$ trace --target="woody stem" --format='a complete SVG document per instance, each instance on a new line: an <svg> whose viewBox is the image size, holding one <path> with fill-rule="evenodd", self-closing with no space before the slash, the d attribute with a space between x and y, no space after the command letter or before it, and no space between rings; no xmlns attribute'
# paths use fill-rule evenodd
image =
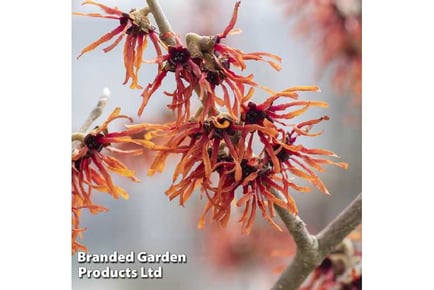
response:
<svg viewBox="0 0 434 290"><path fill-rule="evenodd" d="M156 22L160 32L160 38L163 42L169 46L173 46L177 44L176 43L170 24L165 15L160 5L158 0L146 0L150 10Z"/></svg>
<svg viewBox="0 0 434 290"><path fill-rule="evenodd" d="M275 204L275 209L296 242L297 248L296 256L280 276L272 288L272 290L282 289L291 290L297 290L308 276L324 259L334 248L340 244L345 237L361 223L362 203L362 194L360 193L349 206L348 206L331 222L317 235L310 234L301 218L292 214L286 209ZM285 199L279 192L272 190L272 193L277 197L285 201Z"/></svg>
<svg viewBox="0 0 434 290"><path fill-rule="evenodd" d="M103 93L98 102L96 106L91 112L84 124L82 126L79 131L81 133L86 133L86 132L94 121L101 115L104 109L110 94L109 90L104 88Z"/></svg>
<svg viewBox="0 0 434 290"><path fill-rule="evenodd" d="M109 90L105 88L96 106L91 112L86 120L78 132L73 132L72 135L72 152L79 149L81 146L84 140L85 135L89 128L92 124L102 113L105 107L110 94Z"/></svg>

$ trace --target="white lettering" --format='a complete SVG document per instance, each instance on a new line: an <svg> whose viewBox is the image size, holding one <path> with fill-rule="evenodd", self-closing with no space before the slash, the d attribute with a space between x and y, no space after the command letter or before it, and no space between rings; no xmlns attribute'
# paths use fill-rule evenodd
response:
<svg viewBox="0 0 434 290"><path fill-rule="evenodd" d="M83 252L78 252L77 255L77 259L78 263L130 263L134 263L134 260L135 256L133 251L126 255L122 254L120 254L116 251L109 255L107 254L90 254Z"/></svg>
<svg viewBox="0 0 434 290"><path fill-rule="evenodd" d="M83 276L87 271L88 270L84 267L79 267L78 269L79 273L78 276L79 278L83 278Z"/></svg>
<svg viewBox="0 0 434 290"><path fill-rule="evenodd" d="M139 252L137 255L137 260L142 263L187 263L187 256L183 254L170 254L170 252L166 252L163 254L149 254L146 252Z"/></svg>
<svg viewBox="0 0 434 290"><path fill-rule="evenodd" d="M82 263L86 261L86 253L84 252L78 252L77 255L77 259L78 263Z"/></svg>
<svg viewBox="0 0 434 290"><path fill-rule="evenodd" d="M152 279L156 278L157 279L161 279L163 276L162 266L155 269L151 268L141 267L141 273L140 277L146 279L150 278Z"/></svg>

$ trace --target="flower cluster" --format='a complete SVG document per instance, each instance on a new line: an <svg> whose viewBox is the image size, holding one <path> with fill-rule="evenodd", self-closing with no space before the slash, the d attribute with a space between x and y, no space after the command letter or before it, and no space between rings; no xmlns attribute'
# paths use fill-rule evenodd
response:
<svg viewBox="0 0 434 290"><path fill-rule="evenodd" d="M274 220L274 205L279 205L294 214L299 212L290 191L309 191L310 187L296 184L295 177L303 179L328 195L328 190L314 171L324 172L323 165L335 165L347 169L347 163L333 161L328 158L336 157L332 151L316 148L307 148L302 143L302 138L319 136L322 132L312 132L312 128L330 117L326 116L306 121L293 121L312 107L327 108L326 102L300 100L298 92L317 92L320 88L313 86L292 87L277 92L256 82L253 74L245 76L239 73L247 68L248 61L262 61L279 71L281 58L266 52L245 52L222 43L227 36L240 32L235 28L240 2L236 2L230 22L222 32L211 36L201 36L194 33L187 33L185 45L176 34L170 31L159 35L161 39L173 38L173 43L164 44L158 40L157 35L147 16L149 7L125 13L90 0L83 3L97 5L109 15L85 14L89 16L117 19L121 22L118 27L83 50L82 54L120 34L117 40L104 51L112 49L127 35L124 51L126 79L132 78L131 88L139 88L138 71L142 62L158 65L158 73L152 82L145 86L141 95L142 103L138 110L138 115L142 114L152 96L156 94L168 74L173 73L175 86L173 92L163 92L172 99L167 107L175 113L175 121L162 124L141 123L128 125L126 130L115 133L107 133L107 125L111 120L124 117L116 110L102 126L89 133L83 140L81 149L72 157L73 183L73 241L81 231L78 221L80 208L87 207L92 213L106 210L93 204L90 199L91 189L107 192L114 197L127 197L125 191L113 184L107 169L136 181L133 171L129 170L119 160L101 153L102 149L108 149L112 143L129 143L142 146L141 150L132 150L129 154L139 154L147 149L157 152L148 172L149 176L164 171L167 158L171 155L180 155L180 160L175 169L170 188L165 192L171 201L178 197L180 205L184 205L197 188L201 190L201 197L206 197L206 204L197 227L203 228L208 217L223 226L228 225L233 205L243 208L240 220L242 233L248 234L252 229L257 211L277 230L281 230ZM157 51L156 58L146 61L142 59L146 36L151 39ZM261 104L251 100L258 90L269 95ZM191 100L194 93L201 105L196 113L191 113ZM162 142L155 142L155 136L164 137ZM286 199L276 198L276 192L280 192ZM78 244L74 244L76 249L84 248Z"/></svg>
<svg viewBox="0 0 434 290"><path fill-rule="evenodd" d="M232 17L230 22L223 32L212 36L201 36L194 33L187 34L186 41L184 45L177 35L173 35L177 44L168 48L168 53L149 62L157 63L163 67L162 71L157 75L153 82L149 84L142 93L143 101L138 113L141 115L150 98L161 85L164 78L171 72L175 73L176 89L171 93L164 93L172 98L172 102L168 107L176 112L178 124L188 121L190 117L190 100L192 95L195 91L203 106L201 113L196 115L196 119L204 120L208 113L214 114L218 112L216 105L224 106L232 117L238 116L240 103L244 93L246 85L253 86L259 85L253 81L253 75L242 76L234 72L232 67L243 71L246 67L246 61L251 60L268 62L275 70L280 70L280 57L264 52L246 53L238 49L231 48L220 41L232 33L236 33L240 30L234 28L238 13L240 2L236 2ZM224 96L219 96L216 92L217 87L222 90Z"/></svg>
<svg viewBox="0 0 434 290"><path fill-rule="evenodd" d="M153 129L166 131L167 141L161 146L149 142L146 147L159 151L150 168L149 175L164 171L166 159L171 154L181 154L181 159L174 170L172 186L165 192L171 200L178 197L180 205L184 205L196 188L200 188L208 200L198 226L202 228L205 224L206 216L211 212L212 219L224 226L228 223L233 202L239 207L244 207L244 212L240 220L243 233L250 233L258 207L263 217L279 230L279 226L273 221L275 204L288 209L291 213L298 214L295 202L289 193L290 190L309 191L309 187L299 186L292 180L294 176L301 177L328 195L326 188L312 168L323 172L322 164L330 164L346 168L348 164L317 157L318 155L336 157L334 153L326 150L307 148L297 142L300 136L317 136L322 132L310 133L311 126L329 118L327 116L291 125L284 122L300 115L310 107L327 107L326 102L297 100L280 104L273 104L281 98L297 98L297 91L316 91L318 87L298 87L287 89L272 95L260 105L250 101L253 90L242 99L240 115L235 119L226 113L210 116L203 121L191 120L180 125L174 122ZM129 125L130 129L150 128L150 124ZM285 195L286 201L280 200L272 192L277 191ZM241 190L241 198L236 198L237 188ZM289 132L284 129L283 125L293 127ZM254 140L260 148L254 148Z"/></svg>
<svg viewBox="0 0 434 290"><path fill-rule="evenodd" d="M344 92L347 90L354 94L356 103L360 105L361 92L362 88L361 84L362 70L361 61L362 55L361 45L362 41L361 26L362 21L361 16L361 0L325 0L321 1L309 0L292 0L284 3L288 6L287 15L298 18L295 29L296 33L311 37L313 41L313 46L318 55L319 65L319 70L322 71L328 66L334 66L333 71L333 82L336 88L340 92Z"/></svg>

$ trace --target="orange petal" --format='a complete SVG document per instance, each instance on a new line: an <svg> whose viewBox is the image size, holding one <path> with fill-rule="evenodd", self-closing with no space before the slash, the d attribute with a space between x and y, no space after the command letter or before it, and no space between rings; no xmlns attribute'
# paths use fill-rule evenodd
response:
<svg viewBox="0 0 434 290"><path fill-rule="evenodd" d="M85 47L77 58L77 59L81 57L83 54L88 52L94 49L100 45L101 44L108 41L116 35L122 32L124 27L125 26L121 25L119 26L110 32L104 35L100 38L94 42L89 45L90 46Z"/></svg>
<svg viewBox="0 0 434 290"><path fill-rule="evenodd" d="M284 90L283 91L283 92L287 92L302 91L307 91L320 92L320 88L316 86L297 86L295 87L288 88Z"/></svg>
<svg viewBox="0 0 434 290"><path fill-rule="evenodd" d="M98 6L99 7L103 10L108 14L112 14L119 15L119 16L123 15L123 12L117 7L112 8L105 5L92 0L85 0L81 5L89 4Z"/></svg>
<svg viewBox="0 0 434 290"><path fill-rule="evenodd" d="M106 53L110 51L120 43L123 38L126 34L126 31L133 25L129 22L128 22L123 29L120 34L118 38L110 45L104 48L103 51Z"/></svg>
<svg viewBox="0 0 434 290"><path fill-rule="evenodd" d="M238 10L240 5L241 1L237 1L235 4L235 5L231 19L228 25L225 29L223 33L219 34L220 39L221 38L225 38L231 31L233 29L237 19Z"/></svg>

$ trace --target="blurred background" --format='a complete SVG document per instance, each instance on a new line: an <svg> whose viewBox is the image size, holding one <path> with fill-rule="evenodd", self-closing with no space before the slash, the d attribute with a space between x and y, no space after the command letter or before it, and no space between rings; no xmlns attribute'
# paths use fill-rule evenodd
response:
<svg viewBox="0 0 434 290"><path fill-rule="evenodd" d="M77 256L72 256L72 269L73 289L220 289L269 289L278 276L279 269L289 261L294 249L289 233L273 231L258 215L250 236L241 236L235 213L226 232L209 225L202 230L197 230L197 224L206 200L199 200L199 193L194 194L183 209L176 200L170 202L164 193L169 187L176 158L169 159L165 173L148 177L149 156L129 158L125 162L135 170L141 182L136 184L114 176L114 180L127 190L130 196L129 200L114 200L107 194L94 192L95 203L108 207L109 212L93 215L83 212L80 225L88 228L81 241L91 253L109 254L113 252L145 251L149 253L163 253L167 251L188 255L188 264L164 264L164 280L124 279L78 279ZM242 30L242 34L230 36L223 42L247 52L263 51L282 56L282 71L276 72L264 63L249 63L249 72L254 72L256 81L276 90L302 85L319 85L321 93L300 94L300 99L321 100L329 102L329 109L311 109L298 120L306 120L327 114L331 119L316 128L325 130L322 136L300 139L307 147L328 149L337 153L350 167L346 170L329 166L326 173L319 174L332 195L327 196L314 189L308 193L291 192L298 205L300 215L312 233L316 233L332 220L361 190L361 91L349 86L336 85L337 67L341 70L338 80L351 75L349 82L361 81L345 71L345 61L324 58L328 43L340 43L339 30L334 30L326 39L320 39L321 31L312 32L301 25L314 13L310 20L323 24L333 13L325 8L319 12L313 7L306 11L295 9L300 1L259 0L255 1L242 1L236 26ZM111 96L104 113L94 125L100 123L119 105L122 109L122 113L135 116L141 101L140 90L133 90L122 84L125 75L122 52L123 43L107 54L102 51L104 45L76 59L83 48L118 25L115 20L78 16L72 16L72 131L78 130L96 104L104 87L110 88ZM210 35L222 32L230 20L235 0L159 0L174 30L183 39L187 32ZM151 99L141 118L134 117L136 121L159 122L169 119L171 114L166 108L168 97L157 92ZM323 4L335 2L339 4L338 18L326 23L332 27L346 15L354 15L354 10L348 9L360 3L356 0L330 1ZM117 6L123 11L143 7L147 1L127 0L105 0L102 4ZM155 65L142 65L138 82L145 85L154 79L156 71ZM81 1L72 0L72 12L103 13L95 6L89 5L81 6ZM173 84L166 80L160 90L173 91ZM258 102L267 97L258 90L253 99ZM105 264L89 264L89 269L104 269ZM144 53L145 60L155 56L151 48ZM121 129L121 121L112 123L111 130ZM349 20L345 28L350 31L354 25ZM354 58L354 50L348 53ZM142 266L136 263L133 268ZM339 49L333 50L335 56Z"/></svg>

